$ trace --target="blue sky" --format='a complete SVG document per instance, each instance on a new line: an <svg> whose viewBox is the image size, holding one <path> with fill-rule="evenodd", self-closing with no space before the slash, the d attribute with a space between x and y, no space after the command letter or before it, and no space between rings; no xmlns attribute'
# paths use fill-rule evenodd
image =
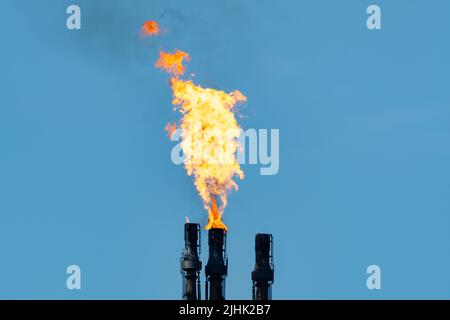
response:
<svg viewBox="0 0 450 320"><path fill-rule="evenodd" d="M179 258L183 244L184 216L205 225L207 218L190 177L169 159L174 142L168 141L163 127L178 116L170 107L171 96L167 75L153 68L159 48L185 50L191 54L190 68L199 84L228 91L239 89L249 97L242 128L278 128L280 132L280 172L274 176L259 176L259 166L243 165L247 178L239 183L239 191L230 195L224 221L229 225L227 298L251 298L250 274L254 261L254 233L269 232L275 236L275 272L274 299L355 298L450 298L450 169L450 90L448 1L315 1L236 1L75 0L67 1L5 0L1 6L0 32L2 44L0 54L0 298L180 299ZM141 39L138 35L142 22L154 18L171 31L159 40ZM82 11L82 31L67 31L65 10L69 4L78 4ZM382 31L369 31L366 27L366 7L377 3L382 9ZM82 268L82 291L66 290L66 266L76 264ZM372 292L366 288L366 268L375 263L382 269L382 290ZM204 254L208 242L203 232Z"/></svg>

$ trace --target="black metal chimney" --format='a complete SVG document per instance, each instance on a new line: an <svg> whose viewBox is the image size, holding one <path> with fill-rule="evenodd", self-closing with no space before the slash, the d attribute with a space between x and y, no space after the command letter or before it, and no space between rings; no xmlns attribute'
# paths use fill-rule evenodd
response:
<svg viewBox="0 0 450 320"><path fill-rule="evenodd" d="M212 300L225 300L225 279L227 275L228 267L228 263L226 253L226 233L225 229L213 228L208 231L209 257L208 262L205 268L206 281L205 286L205 299Z"/></svg>
<svg viewBox="0 0 450 320"><path fill-rule="evenodd" d="M202 264L199 258L200 244L201 244L200 237L200 225L193 223L187 223L184 225L185 243L185 247L182 253L181 262L181 271L183 280L182 283L182 300L201 300L200 273L202 266Z"/></svg>
<svg viewBox="0 0 450 320"><path fill-rule="evenodd" d="M273 250L273 238L271 234L256 234L255 239L255 266L252 275L253 286L252 291L252 300L271 300L271 289L274 279Z"/></svg>

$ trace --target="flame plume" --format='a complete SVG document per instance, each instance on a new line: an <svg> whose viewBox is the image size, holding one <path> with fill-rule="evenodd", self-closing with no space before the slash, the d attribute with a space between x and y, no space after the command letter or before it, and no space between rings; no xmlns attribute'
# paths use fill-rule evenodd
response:
<svg viewBox="0 0 450 320"><path fill-rule="evenodd" d="M146 21L143 25L141 29L141 34L144 36L156 36L161 34L161 31L159 23L153 20L149 20L151 21Z"/></svg>
<svg viewBox="0 0 450 320"><path fill-rule="evenodd" d="M243 180L244 174L236 158L236 153L239 147L237 139L240 135L240 128L235 117L235 105L246 101L246 97L238 90L230 93L210 88L203 88L189 80L185 80L178 78L186 72L183 62L190 60L189 54L177 50L173 53L160 52L160 57L155 66L163 69L172 75L170 82L173 93L173 99L172 103L182 116L179 126L181 130L181 145L185 158L184 164L188 175L194 177L196 187L203 201L204 207L209 212L209 222L205 229L216 228L228 229L222 221L223 211L227 204L227 195L232 190L237 190L238 186L234 180L235 176ZM173 126L168 128L173 131Z"/></svg>
<svg viewBox="0 0 450 320"><path fill-rule="evenodd" d="M190 57L188 53L176 49L174 53L165 53L164 51L160 51L160 56L158 60L155 65L157 68L161 68L177 77L184 74L185 70L185 66L183 64L184 61L190 61Z"/></svg>

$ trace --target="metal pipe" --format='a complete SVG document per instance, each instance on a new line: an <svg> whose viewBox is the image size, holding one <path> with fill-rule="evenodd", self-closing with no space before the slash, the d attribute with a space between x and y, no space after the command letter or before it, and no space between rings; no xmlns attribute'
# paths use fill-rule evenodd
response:
<svg viewBox="0 0 450 320"><path fill-rule="evenodd" d="M252 296L253 300L271 300L271 289L274 279L273 249L273 238L271 234L257 234L255 237L255 266L252 275L253 286L252 287Z"/></svg>
<svg viewBox="0 0 450 320"><path fill-rule="evenodd" d="M185 245L180 262L181 266L180 267L183 279L182 284L182 298L185 300L200 300L201 296L200 290L198 290L200 283L199 274L202 267L202 264L199 258L200 242L199 233L200 235L200 225L193 223L186 223L184 227Z"/></svg>
<svg viewBox="0 0 450 320"><path fill-rule="evenodd" d="M214 228L209 230L208 234L209 254L208 262L205 268L206 280L206 299L211 300L225 300L225 279L227 275L228 267L228 263L225 250L226 236L226 231L218 228Z"/></svg>

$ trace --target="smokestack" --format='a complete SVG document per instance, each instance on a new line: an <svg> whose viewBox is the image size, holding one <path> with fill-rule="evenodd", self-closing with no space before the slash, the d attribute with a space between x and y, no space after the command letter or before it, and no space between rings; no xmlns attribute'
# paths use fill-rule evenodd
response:
<svg viewBox="0 0 450 320"><path fill-rule="evenodd" d="M271 300L271 289L274 279L273 250L273 238L271 234L256 234L255 239L255 266L252 275L253 286L252 291L252 300Z"/></svg>
<svg viewBox="0 0 450 320"><path fill-rule="evenodd" d="M226 232L224 229L216 228L211 228L208 233L209 257L208 262L205 268L206 279L205 288L205 299L212 300L225 300L225 279L227 275L228 268L228 264L225 245L226 245Z"/></svg>
<svg viewBox="0 0 450 320"><path fill-rule="evenodd" d="M182 253L181 260L182 288L182 300L201 300L200 279L200 271L202 267L202 264L199 258L200 244L200 225L193 223L185 223L184 227L185 241L185 247Z"/></svg>

